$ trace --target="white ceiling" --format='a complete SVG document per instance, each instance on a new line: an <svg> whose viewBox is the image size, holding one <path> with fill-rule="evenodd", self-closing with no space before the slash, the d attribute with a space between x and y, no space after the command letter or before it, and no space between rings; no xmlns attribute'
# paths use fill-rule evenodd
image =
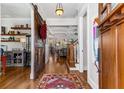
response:
<svg viewBox="0 0 124 93"><path fill-rule="evenodd" d="M72 39L76 40L78 36L74 34L77 33L77 26L55 26L51 27L53 26L49 27L48 31L49 33L48 38L49 36L49 39L61 40L65 39L69 40Z"/></svg>
<svg viewBox="0 0 124 93"><path fill-rule="evenodd" d="M41 12L42 16L44 16L46 18L53 19L51 18L56 19L57 17L57 19L61 18L59 19L64 18L75 18L78 14L78 9L79 9L81 8L83 4L77 3L62 3L64 11L64 14L62 16L58 16L55 14L56 6L58 4L54 3L37 3L36 6L37 4L40 11L38 12ZM69 39L73 39L75 40L79 37L78 36L74 34L77 33L77 26L75 27L74 25L74 27L70 25L69 27L69 25L65 25L65 27L59 26L49 27L48 33L49 32L48 38L51 40L51 39L60 41L64 39L71 40Z"/></svg>
<svg viewBox="0 0 124 93"><path fill-rule="evenodd" d="M4 18L30 18L31 14L31 5L30 4L22 3L2 3L1 6L1 17Z"/></svg>
<svg viewBox="0 0 124 93"><path fill-rule="evenodd" d="M56 6L58 4L54 3L37 3L38 7L40 8L43 13L44 15L45 13L46 18L72 18L76 17L78 13L78 9L81 7L82 7L83 4L77 3L62 3L64 11L64 14L62 16L58 16L55 14Z"/></svg>
<svg viewBox="0 0 124 93"><path fill-rule="evenodd" d="M46 18L72 18L76 17L78 13L78 9L81 7L82 7L83 4L77 3L62 3L64 10L64 14L61 16L57 16L55 13L56 5L58 4L54 3L37 3L38 7L41 10L42 14L46 16ZM2 18L29 18L30 16L31 8L31 4L27 3L2 3L1 6L1 14Z"/></svg>
<svg viewBox="0 0 124 93"><path fill-rule="evenodd" d="M63 3L64 13L62 16L58 16L55 14L56 4L57 3L37 3L38 7L39 9L40 7L41 12L40 10L41 14L42 14L46 16L46 18L74 18L76 17L78 13L77 13L79 8L82 7L82 4L76 3ZM30 18L31 12L30 14L31 10L31 6L30 4L26 4L22 3L21 4L13 3L14 4L10 3L5 3L1 4L1 13L2 18ZM77 32L77 27L67 26L63 27L59 26L60 27L48 27L51 29L47 32L51 33L49 34L49 38L58 39L59 41L60 37L62 39L73 39L71 38L76 39L77 37L77 35L73 34Z"/></svg>

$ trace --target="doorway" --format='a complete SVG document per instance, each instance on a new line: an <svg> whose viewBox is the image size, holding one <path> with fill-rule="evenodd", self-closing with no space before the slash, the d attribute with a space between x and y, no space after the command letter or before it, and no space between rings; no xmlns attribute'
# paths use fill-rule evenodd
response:
<svg viewBox="0 0 124 93"><path fill-rule="evenodd" d="M83 70L87 80L87 71L88 69L87 64L88 66L87 59L87 13L85 13L83 17Z"/></svg>
<svg viewBox="0 0 124 93"><path fill-rule="evenodd" d="M2 51L1 58L0 67L2 67L0 79L3 78L5 78L5 82L10 79L14 81L19 81L14 79L22 74L22 77L26 74L29 80L30 73L31 53L31 43L32 45L31 38L31 8L30 4L26 4L22 3L21 4L17 3L18 4L12 3L4 3L2 4L1 5L1 34L0 38L1 40L1 44L0 46ZM15 77L7 78L5 77L9 77L11 76L15 76ZM9 83L7 83L6 83L2 86L5 87L3 86Z"/></svg>

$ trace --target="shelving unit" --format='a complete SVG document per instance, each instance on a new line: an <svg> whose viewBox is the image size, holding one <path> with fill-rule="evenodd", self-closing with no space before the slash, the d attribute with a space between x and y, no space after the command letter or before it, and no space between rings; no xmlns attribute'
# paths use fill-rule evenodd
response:
<svg viewBox="0 0 124 93"><path fill-rule="evenodd" d="M104 6L101 2L99 5L99 17L102 22L106 17L107 15L108 17L111 13L113 9L114 8L118 5L116 4L111 3L113 4L109 3L106 3Z"/></svg>
<svg viewBox="0 0 124 93"><path fill-rule="evenodd" d="M20 40L1 40L1 42L20 42Z"/></svg>
<svg viewBox="0 0 124 93"><path fill-rule="evenodd" d="M20 27L11 27L11 29L20 30L31 30L31 28L22 27L24 28Z"/></svg>
<svg viewBox="0 0 124 93"><path fill-rule="evenodd" d="M7 67L16 67L21 66L23 67L28 60L29 65L31 60L30 54L31 55L30 51L28 51L28 53L27 54L27 50L24 49L31 46L27 44L27 41L31 44L30 40L31 39L27 40L27 37L31 37L30 33L31 35L31 27L29 25L31 24L18 24L18 22L16 23L17 22L13 23L16 25L13 25L10 21L11 25L6 24L2 27L4 27L8 29L4 29L2 33L0 35L1 39L0 40L2 45L5 45L7 47L5 51L4 50L6 57L7 55ZM29 50L31 49L27 49Z"/></svg>
<svg viewBox="0 0 124 93"><path fill-rule="evenodd" d="M26 34L0 34L2 36L15 36L13 37L18 36L26 36ZM20 40L1 40L1 42L20 42Z"/></svg>
<svg viewBox="0 0 124 93"><path fill-rule="evenodd" d="M25 36L27 34L0 34L2 36Z"/></svg>

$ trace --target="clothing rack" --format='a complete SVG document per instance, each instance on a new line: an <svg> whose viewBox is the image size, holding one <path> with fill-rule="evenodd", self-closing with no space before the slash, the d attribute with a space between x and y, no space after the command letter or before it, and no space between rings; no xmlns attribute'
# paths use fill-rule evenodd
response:
<svg viewBox="0 0 124 93"><path fill-rule="evenodd" d="M40 21L40 23L43 23L44 21L40 14L39 14L37 5L34 5L32 2L32 6L34 7L35 12L37 15Z"/></svg>

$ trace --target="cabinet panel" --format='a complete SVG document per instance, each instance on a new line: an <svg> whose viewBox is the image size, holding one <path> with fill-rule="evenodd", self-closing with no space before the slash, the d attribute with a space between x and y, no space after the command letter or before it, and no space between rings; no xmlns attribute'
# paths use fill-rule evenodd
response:
<svg viewBox="0 0 124 93"><path fill-rule="evenodd" d="M120 4L109 4L111 5L107 7L110 11L108 15L100 22L99 27L101 33L100 42L100 51L101 49L100 56L100 72L99 76L100 80L100 88L123 88L124 90L124 4L122 3L118 3ZM106 9L102 7L99 7L99 18L101 17L103 13L100 14L100 10L101 12ZM105 31L105 29L110 29L107 31ZM99 6L102 6L102 4L99 4Z"/></svg>
<svg viewBox="0 0 124 93"><path fill-rule="evenodd" d="M119 77L118 75L119 81L119 88L124 88L124 23L120 24L117 28L118 34L118 70L119 74L118 72Z"/></svg>
<svg viewBox="0 0 124 93"><path fill-rule="evenodd" d="M116 49L116 45L115 47L116 41L116 32L115 27L112 27L110 30L106 31L105 32L101 34L101 63L100 61L101 69L101 73L100 73L101 75L100 80L101 78L100 83L101 81L100 88L111 88L109 89L113 88L116 88L117 85L115 84L117 83L116 80L116 68L117 70L116 65L116 54L115 56Z"/></svg>

